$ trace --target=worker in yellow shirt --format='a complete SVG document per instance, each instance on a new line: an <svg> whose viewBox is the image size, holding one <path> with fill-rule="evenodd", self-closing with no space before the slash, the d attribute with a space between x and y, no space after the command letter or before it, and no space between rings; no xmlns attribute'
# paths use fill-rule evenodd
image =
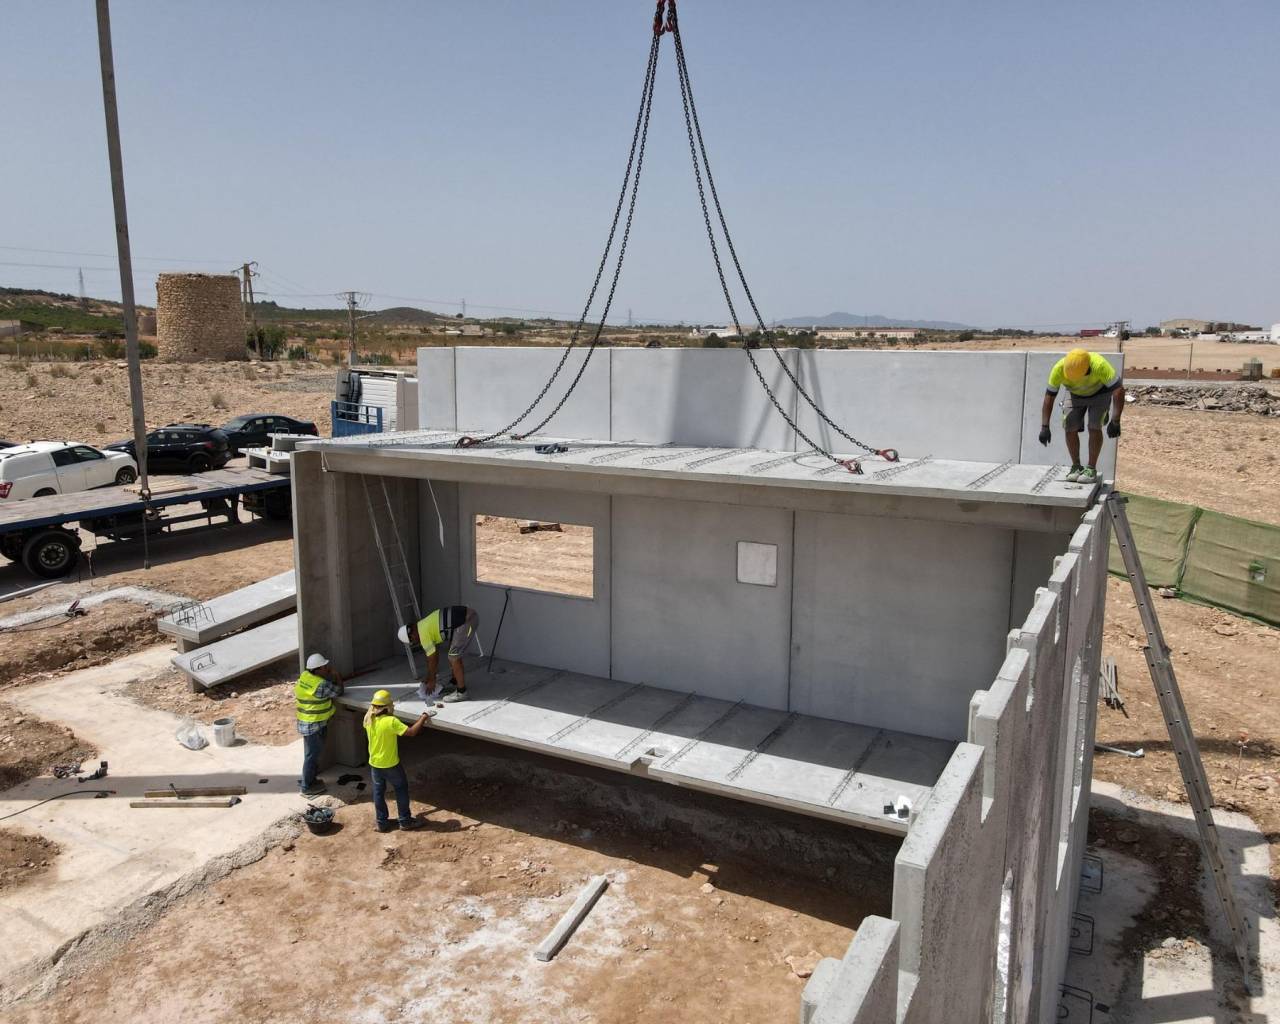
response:
<svg viewBox="0 0 1280 1024"><path fill-rule="evenodd" d="M1125 390L1119 375L1112 365L1100 354L1077 347L1055 363L1049 375L1047 388L1042 405L1042 425L1039 435L1040 444L1047 446L1051 439L1050 421L1054 403L1062 386L1067 386L1070 397L1064 408L1063 425L1072 466L1066 477L1069 482L1098 483L1097 464L1103 442L1103 427L1110 438L1118 438L1121 432L1120 421L1124 406ZM1085 428L1086 416L1088 424L1088 465L1081 464L1079 432Z"/></svg>
<svg viewBox="0 0 1280 1024"><path fill-rule="evenodd" d="M412 815L409 797L407 774L399 759L398 740L401 735L412 737L418 735L427 723L432 712L426 711L411 725L407 725L395 716L391 694L383 688L375 693L363 721L368 741L368 759L373 785L373 800L378 831L386 833L398 827L403 830L415 830L424 827L423 822ZM389 819L385 796L388 781L395 791L399 823L392 823Z"/></svg>
<svg viewBox="0 0 1280 1024"><path fill-rule="evenodd" d="M401 626L396 634L399 641L414 650L421 648L427 655L427 670L418 694L419 699L430 701L438 698L449 703L467 700L467 692L462 657L476 633L479 620L477 610L466 606L448 606L433 611L417 623ZM438 647L447 643L447 652L453 679L448 686L441 688L436 682L439 659Z"/></svg>

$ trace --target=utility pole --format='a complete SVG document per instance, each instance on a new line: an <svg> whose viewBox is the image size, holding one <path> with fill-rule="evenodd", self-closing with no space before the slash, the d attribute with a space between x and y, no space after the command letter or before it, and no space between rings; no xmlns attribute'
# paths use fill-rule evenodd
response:
<svg viewBox="0 0 1280 1024"><path fill-rule="evenodd" d="M251 323L251 336L253 340L253 348L261 358L262 353L258 343L258 328L252 282L252 278L257 274L252 268L257 266L256 261L244 263L239 269L242 275L242 304L246 307Z"/></svg>
<svg viewBox="0 0 1280 1024"><path fill-rule="evenodd" d="M357 306L356 291L349 291L345 293L347 303L349 326L349 342L348 365L354 367L357 363L356 330L356 320L355 313Z"/></svg>
<svg viewBox="0 0 1280 1024"><path fill-rule="evenodd" d="M150 497L147 469L147 445L135 302L122 165L108 0L96 0L96 11L107 142L114 210L130 393L135 454L144 509ZM149 556L145 543L147 533L144 521L144 568L149 568Z"/></svg>

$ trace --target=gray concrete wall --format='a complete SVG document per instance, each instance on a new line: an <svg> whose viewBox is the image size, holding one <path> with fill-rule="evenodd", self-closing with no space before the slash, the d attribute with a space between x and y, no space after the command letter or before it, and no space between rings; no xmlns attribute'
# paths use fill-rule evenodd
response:
<svg viewBox="0 0 1280 1024"><path fill-rule="evenodd" d="M462 602L477 609L481 617L480 636L486 652L491 650L506 592L510 588L510 599L497 651L501 658L609 678L610 672L611 583L610 579L611 521L609 496L461 484L459 491L459 541ZM476 582L474 526L477 513L592 526L594 562L593 598L589 599Z"/></svg>
<svg viewBox="0 0 1280 1024"><path fill-rule="evenodd" d="M1014 534L1001 529L855 516L797 513L795 537L796 561L791 670L791 706L804 713L954 740L965 738L970 694L996 673L1002 656L1002 641L1008 626Z"/></svg>
<svg viewBox="0 0 1280 1024"><path fill-rule="evenodd" d="M1047 449L1038 444L1040 409L1049 370L1063 352L993 352L830 350L783 350L787 364L833 421L873 447L896 447L904 456L1047 464L1066 460L1059 412L1054 413L1052 445ZM554 436L794 450L803 447L773 408L740 349L610 349L598 348L575 394L544 432ZM424 428L497 429L527 407L559 361L561 349L462 347L418 350L419 421ZM783 407L811 438L845 452L853 448L830 429L796 393L770 350L755 353L760 366ZM584 353L574 352L551 392L553 405L580 364ZM1100 465L1106 476L1114 474L1116 441L1106 440ZM1123 354L1106 354L1122 372Z"/></svg>
<svg viewBox="0 0 1280 1024"><path fill-rule="evenodd" d="M677 689L784 710L788 708L788 651L790 639L792 513L779 510L629 497L613 498L613 678ZM737 544L740 540L777 546L777 583L773 586L737 582Z"/></svg>

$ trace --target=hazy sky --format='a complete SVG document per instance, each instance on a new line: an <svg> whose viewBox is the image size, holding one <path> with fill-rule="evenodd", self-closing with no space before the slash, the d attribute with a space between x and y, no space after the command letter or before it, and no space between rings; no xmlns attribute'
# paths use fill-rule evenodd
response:
<svg viewBox="0 0 1280 1024"><path fill-rule="evenodd" d="M1073 325L1126 317L1139 325L1178 315L1269 323L1280 319L1280 209L1277 204L1280 5L1271 0L1006 0L774 0L681 0L682 30L711 157L741 257L765 319L841 311L997 325ZM127 191L140 301L153 302L154 272L167 269L227 270L244 259L260 261L262 289L289 305L333 305L330 294L349 287L373 293L372 306L412 303L491 316L498 307L576 314L585 298L618 190L643 73L653 6L648 0L469 0L465 3L116 0L112 5ZM119 296L111 258L32 251L114 252L93 5L89 0L2 0L4 56L0 61L0 283L74 291L80 264L92 295ZM726 316L701 229L668 37L664 39L645 176L614 317L723 321Z"/></svg>

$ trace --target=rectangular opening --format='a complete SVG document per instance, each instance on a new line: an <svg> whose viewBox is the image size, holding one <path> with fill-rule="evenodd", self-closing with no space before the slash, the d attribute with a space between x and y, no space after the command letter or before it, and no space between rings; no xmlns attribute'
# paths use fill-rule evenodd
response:
<svg viewBox="0 0 1280 1024"><path fill-rule="evenodd" d="M583 525L476 514L475 519L475 578L477 583L590 599L594 597L593 527Z"/></svg>

